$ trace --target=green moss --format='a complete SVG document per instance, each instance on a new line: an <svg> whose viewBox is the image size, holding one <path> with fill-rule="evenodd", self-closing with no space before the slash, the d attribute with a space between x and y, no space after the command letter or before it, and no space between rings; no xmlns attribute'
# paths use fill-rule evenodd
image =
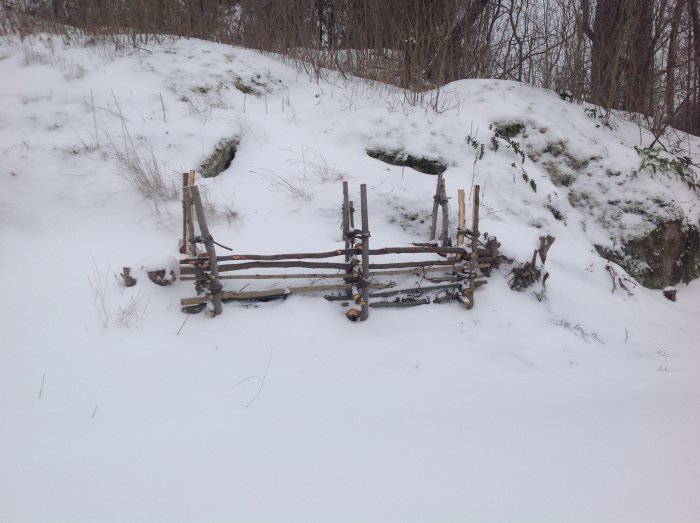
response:
<svg viewBox="0 0 700 523"><path fill-rule="evenodd" d="M223 139L219 142L213 152L200 166L200 174L204 177L212 177L216 176L227 169L233 160L240 142L239 137L235 137L228 140Z"/></svg>
<svg viewBox="0 0 700 523"><path fill-rule="evenodd" d="M257 89L251 85L244 82L239 76L234 79L234 86L241 92L245 94L256 96L260 96L262 94L260 90ZM254 82L258 85L264 85L257 82Z"/></svg>
<svg viewBox="0 0 700 523"><path fill-rule="evenodd" d="M583 191L579 192L571 190L568 195L568 199L571 206L577 208L588 208L592 207L591 196L589 192Z"/></svg>
<svg viewBox="0 0 700 523"><path fill-rule="evenodd" d="M366 150L367 154L371 157L392 165L397 166L409 167L422 173L435 175L443 173L447 169L447 165L439 159L430 158L423 156L416 156L405 153L402 149L386 150L385 149L370 149Z"/></svg>
<svg viewBox="0 0 700 523"><path fill-rule="evenodd" d="M562 141L555 142L549 142L543 152L550 154L556 158L563 154L566 149L566 144Z"/></svg>
<svg viewBox="0 0 700 523"><path fill-rule="evenodd" d="M520 122L515 121L513 122L509 122L494 124L493 129L498 136L511 139L518 135L525 129L525 125Z"/></svg>
<svg viewBox="0 0 700 523"><path fill-rule="evenodd" d="M568 152L564 153L566 160L566 164L571 168L576 171L581 171L588 167L589 163L590 163L591 159L581 159L577 158Z"/></svg>
<svg viewBox="0 0 700 523"><path fill-rule="evenodd" d="M548 162L543 165L548 174L553 184L557 186L561 186L568 187L572 185L576 178L574 175L562 172L558 166L555 162Z"/></svg>

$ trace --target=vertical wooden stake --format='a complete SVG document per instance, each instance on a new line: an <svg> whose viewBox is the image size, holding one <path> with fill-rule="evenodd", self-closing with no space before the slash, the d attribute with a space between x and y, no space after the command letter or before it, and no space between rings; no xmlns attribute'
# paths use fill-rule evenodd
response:
<svg viewBox="0 0 700 523"><path fill-rule="evenodd" d="M193 240L194 236L194 227L193 222L194 208L194 204L190 196L190 203L188 215L190 223L190 231L191 253L193 256L196 255L196 242ZM196 183L196 174L195 170L189 170L188 185L190 187L194 187ZM192 195L188 191L188 194Z"/></svg>
<svg viewBox="0 0 700 523"><path fill-rule="evenodd" d="M465 208L465 193L464 189L458 189L458 221L457 242L457 246L460 247L464 244L464 238L465 216L466 215Z"/></svg>
<svg viewBox="0 0 700 523"><path fill-rule="evenodd" d="M188 185L189 173L183 173L183 196L182 200L183 216L183 222L182 241L180 251L183 254L188 255L193 254L189 251L188 224L188 214L189 206L187 202Z"/></svg>
<svg viewBox="0 0 700 523"><path fill-rule="evenodd" d="M448 243L449 217L448 200L446 190L446 185L444 179L442 179L442 183L440 189L440 204L442 208L442 218L441 241L441 246L446 247Z"/></svg>
<svg viewBox="0 0 700 523"><path fill-rule="evenodd" d="M365 321L369 315L369 285L370 281L369 268L369 236L368 213L367 190L366 184L361 184L361 208L362 230L362 269L361 292L362 296L360 320Z"/></svg>
<svg viewBox="0 0 700 523"><path fill-rule="evenodd" d="M194 220L192 192L191 193L192 186L189 186L185 191L186 224L187 230L189 255L196 256L196 238L194 228Z"/></svg>
<svg viewBox="0 0 700 523"><path fill-rule="evenodd" d="M437 182L436 191L434 198L432 213L431 232L430 237L430 241L436 240L435 239L437 224L438 209L440 205L440 192L442 184L443 178L443 174L438 174Z"/></svg>
<svg viewBox="0 0 700 523"><path fill-rule="evenodd" d="M190 187L194 186L195 178L195 171L191 170L187 173L183 173L183 236L181 250L183 254L194 256L196 253L196 243L194 240L193 213L193 205L189 189Z"/></svg>
<svg viewBox="0 0 700 523"><path fill-rule="evenodd" d="M349 199L348 181L343 181L343 188L342 225L344 244L345 249L349 249L352 248L353 237L351 234L351 203ZM344 280L348 284L351 280L349 279L353 271L352 269L347 269L345 273L349 276ZM346 263L348 263L355 257L346 253L344 258ZM352 291L350 288L347 292L348 297L352 297Z"/></svg>
<svg viewBox="0 0 700 523"><path fill-rule="evenodd" d="M214 243L208 228L202 203L197 185L189 188L192 201L195 209L201 237L206 247L211 277L210 290L212 298L213 312L214 316L221 314L222 310L222 304L220 292L222 288L218 278L218 265Z"/></svg>
<svg viewBox="0 0 700 523"><path fill-rule="evenodd" d="M472 308L474 304L475 286L478 254L479 222L479 200L480 186L475 184L474 188L473 199L472 222L471 254L470 261L469 296L470 304L467 306L468 310Z"/></svg>
<svg viewBox="0 0 700 523"><path fill-rule="evenodd" d="M350 230L350 220L349 216L350 212L349 205L349 199L348 182L343 180L343 194L342 217L342 231L345 248L346 249L351 247L349 234ZM346 254L345 261L348 262L349 260L349 255Z"/></svg>
<svg viewBox="0 0 700 523"><path fill-rule="evenodd" d="M136 285L136 279L133 278L130 273L131 270L130 267L123 267L123 270L121 274L123 281L125 287L131 287L135 285Z"/></svg>

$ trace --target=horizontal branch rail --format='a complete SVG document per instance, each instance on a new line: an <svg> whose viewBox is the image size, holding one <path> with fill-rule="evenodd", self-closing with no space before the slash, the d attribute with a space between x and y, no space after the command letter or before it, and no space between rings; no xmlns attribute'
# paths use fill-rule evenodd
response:
<svg viewBox="0 0 700 523"><path fill-rule="evenodd" d="M431 261L413 261L405 262L383 263L369 263L369 270L394 269L407 268L426 267L454 266L454 261L450 260L433 260Z"/></svg>
<svg viewBox="0 0 700 523"><path fill-rule="evenodd" d="M241 254L218 256L216 261L232 261L251 260L262 261L285 260L320 259L348 255L361 255L362 249L350 248L352 249L339 249L331 251L310 253L293 253L266 255L248 254ZM456 254L467 255L471 254L465 249L460 247L416 246L414 247L392 247L369 250L369 255L406 254L425 254L429 253L442 254ZM191 258L180 261L181 265L202 263L202 259L195 258Z"/></svg>
<svg viewBox="0 0 700 523"><path fill-rule="evenodd" d="M354 264L339 263L319 262L286 261L254 261L237 264L225 264L218 267L219 272L223 272L259 268L297 268L326 269L353 270ZM186 275L191 275L196 274L196 267L183 266L181 269L181 274Z"/></svg>
<svg viewBox="0 0 700 523"><path fill-rule="evenodd" d="M295 274L239 274L218 276L220 280L244 280L248 279L253 280L284 279L342 279L356 279L359 275L356 273L299 273ZM180 279L184 281L196 281L196 276L185 276Z"/></svg>

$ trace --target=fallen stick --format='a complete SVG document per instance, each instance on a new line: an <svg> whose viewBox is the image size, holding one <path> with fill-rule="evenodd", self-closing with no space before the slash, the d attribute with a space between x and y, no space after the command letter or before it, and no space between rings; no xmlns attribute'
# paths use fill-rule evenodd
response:
<svg viewBox="0 0 700 523"><path fill-rule="evenodd" d="M407 300L392 302L371 302L369 305L370 308L386 308L399 307L401 308L406 307L410 307L422 305L430 303L430 299L426 298L422 300Z"/></svg>
<svg viewBox="0 0 700 523"><path fill-rule="evenodd" d="M422 293L440 290L453 289L457 289L461 288L461 284L447 284L443 285L439 285L402 289L398 289L370 294L370 298L379 297L387 297L402 294L411 294Z"/></svg>

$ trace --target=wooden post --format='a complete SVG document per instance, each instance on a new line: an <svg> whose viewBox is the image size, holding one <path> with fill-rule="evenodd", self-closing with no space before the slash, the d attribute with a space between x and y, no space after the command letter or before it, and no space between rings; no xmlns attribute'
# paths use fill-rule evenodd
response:
<svg viewBox="0 0 700 523"><path fill-rule="evenodd" d="M189 173L183 173L183 190L182 194L183 220L182 240L180 248L180 253L187 255L194 254L189 252L188 223L188 214L189 208L187 195L188 191L188 185Z"/></svg>
<svg viewBox="0 0 700 523"><path fill-rule="evenodd" d="M361 184L361 209L362 231L362 271L361 292L362 296L360 320L365 321L369 315L369 285L370 281L369 268L369 236L368 213L367 190L366 184Z"/></svg>
<svg viewBox="0 0 700 523"><path fill-rule="evenodd" d="M207 249L209 266L211 276L211 280L209 289L212 295L213 317L222 313L222 304L220 292L222 288L218 278L218 264L213 239L209 231L206 221L205 215L198 188L197 186L191 186L189 189L191 199L194 205L201 237Z"/></svg>
<svg viewBox="0 0 700 523"><path fill-rule="evenodd" d="M349 201L349 227L350 231L355 231L354 212L355 212L354 201ZM352 243L354 236L351 236L350 242Z"/></svg>
<svg viewBox="0 0 700 523"><path fill-rule="evenodd" d="M194 206L190 189L190 185L186 191L185 201L187 220L187 225L188 245L189 255L194 257L197 253L196 243L196 237L194 229L194 215L193 210Z"/></svg>
<svg viewBox="0 0 700 523"><path fill-rule="evenodd" d="M448 240L449 216L448 203L447 205L448 200L446 190L446 186L443 178L440 190L440 204L442 208L442 221L441 240L441 244L443 247L447 246Z"/></svg>
<svg viewBox="0 0 700 523"><path fill-rule="evenodd" d="M123 267L123 270L121 274L123 281L125 287L131 287L135 285L136 285L136 279L133 278L130 273L131 270L130 267Z"/></svg>
<svg viewBox="0 0 700 523"><path fill-rule="evenodd" d="M476 284L476 272L477 268L479 228L479 208L480 202L479 200L480 186L475 184L474 189L473 198L472 221L471 251L470 264L469 297L469 303L466 308L470 309L473 307Z"/></svg>
<svg viewBox="0 0 700 523"><path fill-rule="evenodd" d="M440 194L443 178L443 174L438 174L436 190L434 197L432 215L430 241L434 241L435 239L437 224L438 209L440 205L440 201L441 197Z"/></svg>
<svg viewBox="0 0 700 523"><path fill-rule="evenodd" d="M351 242L349 235L350 229L350 220L349 216L350 212L349 205L349 201L348 182L343 180L343 194L342 217L342 231L345 248L348 249L352 247ZM346 254L345 261L348 262L350 258L350 254Z"/></svg>
<svg viewBox="0 0 700 523"><path fill-rule="evenodd" d="M464 242L464 238L465 216L466 215L465 208L465 191L462 189L458 189L458 220L457 243L457 247L461 247Z"/></svg>
<svg viewBox="0 0 700 523"><path fill-rule="evenodd" d="M353 244L354 234L350 232L354 230L354 226L352 223L352 204L349 199L348 181L343 181L343 231L344 245L346 250L353 249ZM353 269L349 267L346 271L346 277L345 282L349 283L352 281ZM344 259L346 263L350 263L351 261L355 260L355 256L349 252L347 252ZM350 289L347 293L349 298L353 292Z"/></svg>
<svg viewBox="0 0 700 523"><path fill-rule="evenodd" d="M195 176L195 171L191 170L187 173L183 173L183 234L180 252L184 254L194 256L196 253L196 244L194 237L193 212L192 211L193 205L188 188L194 186Z"/></svg>

